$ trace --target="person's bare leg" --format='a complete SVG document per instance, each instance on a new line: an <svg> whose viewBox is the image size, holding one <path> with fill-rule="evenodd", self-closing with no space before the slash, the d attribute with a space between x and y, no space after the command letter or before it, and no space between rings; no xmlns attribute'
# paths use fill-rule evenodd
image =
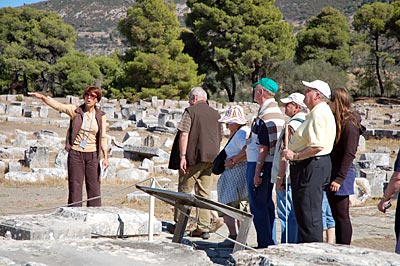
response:
<svg viewBox="0 0 400 266"><path fill-rule="evenodd" d="M235 219L229 216L225 215L223 217L224 221L228 228L229 232L229 236L236 236L237 234L235 222Z"/></svg>
<svg viewBox="0 0 400 266"><path fill-rule="evenodd" d="M328 228L328 230L326 230L326 237L327 243L334 244L335 242L335 227L331 227L333 228Z"/></svg>

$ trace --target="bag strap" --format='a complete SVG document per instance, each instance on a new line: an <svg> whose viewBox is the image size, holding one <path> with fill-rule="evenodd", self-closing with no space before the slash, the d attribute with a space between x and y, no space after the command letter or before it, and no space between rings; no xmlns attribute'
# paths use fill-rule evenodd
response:
<svg viewBox="0 0 400 266"><path fill-rule="evenodd" d="M235 133L231 136L226 144L225 143L224 149L225 149L227 145L228 145L231 140L235 135L241 128L243 125L241 125Z"/></svg>

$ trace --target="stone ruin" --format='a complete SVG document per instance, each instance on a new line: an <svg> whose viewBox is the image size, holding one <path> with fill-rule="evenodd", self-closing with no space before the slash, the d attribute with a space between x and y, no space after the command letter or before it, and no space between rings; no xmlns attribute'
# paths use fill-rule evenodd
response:
<svg viewBox="0 0 400 266"><path fill-rule="evenodd" d="M159 100L155 96L149 101L140 101L131 105L124 100L110 100L103 98L99 105L106 114L110 131L123 132L123 139L119 140L109 134L108 140L110 151L110 167L101 173L101 179L118 179L124 181L140 182L156 174L167 183L166 187L171 190L176 190L175 184L171 184L170 176L177 176L177 171L168 169L169 154L178 123L184 110L189 104L185 101ZM9 180L34 182L50 178L66 178L67 174L66 165L67 153L64 149L64 135L60 136L55 132L45 129L47 124L66 128L69 124L69 118L44 105L39 101L17 101L16 95L0 95L0 120L9 122L34 124L43 129L33 132L16 129L13 136L0 132L0 175ZM367 126L367 131L361 139L359 145L359 154L355 162L357 173L355 185L355 195L351 197L352 204L357 205L372 197L380 197L392 173L392 155L398 151L390 148L382 147L371 152L366 152L366 140L373 138L378 139L386 138L399 139L400 133L394 129L399 126L400 114L392 111L390 115L379 115L371 110L375 108L387 108L395 110L399 106L356 105L363 118L363 124ZM79 235L84 239L96 234L101 235L111 235L115 233L120 210L105 209L96 214L86 213L86 210L71 208L67 221L60 221L60 212L66 212L61 209L49 215L51 221L34 226L28 222L39 218L27 217L17 220L4 216L0 223L6 225L0 235L15 239L23 237L27 239L67 239L68 234ZM100 216L113 222L106 226L80 222L81 217L101 215ZM243 102L239 104L243 107L250 122L259 108L256 104ZM127 194L128 200L148 200L148 195L138 192ZM242 265L240 261L257 260L263 257L237 254L237 265ZM210 101L210 105L223 114L229 106ZM82 103L78 97L69 96L59 101L76 104ZM68 227L72 224L80 224L74 232L70 230L66 233L60 229L66 222ZM137 234L144 234L146 217L134 223L142 223L138 228ZM32 226L28 231L12 230L17 223L26 227ZM158 235L161 231L161 223L156 221L154 232ZM50 161L50 153L56 153L54 162ZM142 215L135 212L126 216L132 215L136 219ZM50 232L46 230L41 234L42 227L52 228ZM3 258L0 251L0 265ZM109 231L99 231L100 227ZM211 265L209 261L201 265ZM336 265L352 265L344 263ZM128 223L130 218L124 218ZM281 246L277 249L286 249Z"/></svg>
<svg viewBox="0 0 400 266"><path fill-rule="evenodd" d="M106 113L110 131L124 132L124 136L121 141L109 135L110 159L110 168L100 176L105 179L113 179L130 180L139 182L146 179L152 174L163 175L168 181L168 175L177 175L177 171L168 169L167 165L170 151L178 123L185 108L189 106L188 101L159 100L156 96L149 101L142 100L129 105L125 99L116 100L103 98L99 104L100 108ZM60 136L56 133L45 129L34 132L27 132L20 129L15 129L15 139L11 139L6 135L0 133L0 141L3 145L0 149L0 176L4 174L5 179L36 182L46 177L61 178L66 178L66 164L67 154L64 150L64 136ZM356 159L357 177L355 185L356 195L351 198L352 203L356 205L370 197L380 197L391 175L392 166L391 155L398 151L383 147L372 152L366 152L366 140L373 138L378 139L396 139L400 137L399 130L395 129L400 125L400 112L393 112L400 106L394 105L364 104L356 104L355 107L361 115L367 130L361 138L359 145L359 155ZM59 113L35 99L27 98L22 101L16 101L24 97L15 95L0 95L0 120L11 122L37 124L40 128L46 125L54 125L66 128L69 124L69 118L64 114ZM258 109L258 104L242 102L241 103L250 122ZM231 103L224 105L210 100L210 105L223 114ZM78 97L68 96L64 99L57 99L63 102L77 105L83 102ZM49 155L52 151L57 153L55 162L49 162ZM21 171L23 166L27 166L31 172ZM11 145L6 145L8 141Z"/></svg>

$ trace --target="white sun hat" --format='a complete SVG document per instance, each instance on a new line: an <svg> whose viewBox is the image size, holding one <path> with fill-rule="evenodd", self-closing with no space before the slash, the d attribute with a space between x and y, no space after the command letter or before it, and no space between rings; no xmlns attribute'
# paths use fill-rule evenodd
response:
<svg viewBox="0 0 400 266"><path fill-rule="evenodd" d="M247 123L247 119L245 117L244 112L242 107L238 105L234 105L234 106L229 107L224 116L218 120L219 122L224 123L234 123L238 124L243 125Z"/></svg>

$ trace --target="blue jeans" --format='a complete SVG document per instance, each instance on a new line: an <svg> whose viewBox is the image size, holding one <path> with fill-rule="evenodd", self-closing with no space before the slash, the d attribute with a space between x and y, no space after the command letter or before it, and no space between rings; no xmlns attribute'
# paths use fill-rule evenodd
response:
<svg viewBox="0 0 400 266"><path fill-rule="evenodd" d="M281 226L281 243L298 243L298 227L296 218L292 201L292 191L291 186L289 183L287 186L287 214L287 228L286 225L286 190L276 190L276 195L277 211ZM287 229L288 240L286 240L286 231Z"/></svg>
<svg viewBox="0 0 400 266"><path fill-rule="evenodd" d="M253 215L253 220L255 227L257 236L258 248L265 248L271 245L276 245L274 228L275 216L275 208L272 196L273 184L270 182L271 178L271 174L272 162L265 162L262 169L263 174L262 178L263 180L261 185L256 188L254 186L254 177L256 165L256 162L247 162L247 169L246 178L247 183L249 204L250 204L250 210Z"/></svg>
<svg viewBox="0 0 400 266"><path fill-rule="evenodd" d="M323 226L323 230L326 230L330 228L334 228L335 226L335 221L333 217L329 203L327 197L326 191L323 191L322 211L322 218Z"/></svg>

